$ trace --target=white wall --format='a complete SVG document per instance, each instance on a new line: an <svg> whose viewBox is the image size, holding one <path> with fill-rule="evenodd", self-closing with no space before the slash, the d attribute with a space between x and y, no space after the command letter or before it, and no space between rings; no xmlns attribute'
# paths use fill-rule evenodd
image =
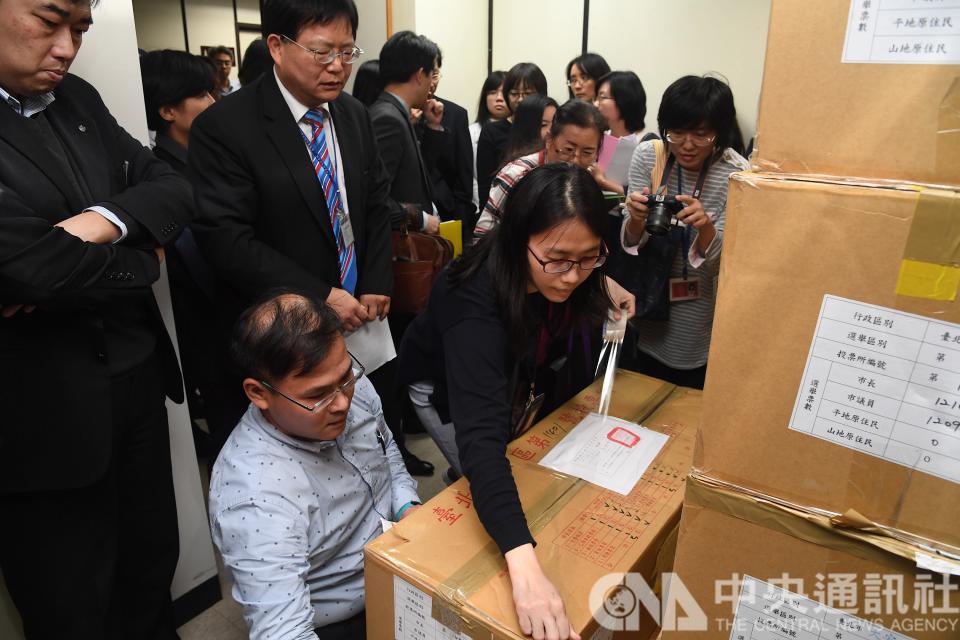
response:
<svg viewBox="0 0 960 640"><path fill-rule="evenodd" d="M467 109L471 122L475 115L480 90L487 74L487 35L488 13L486 0L460 0L454 3L447 0L417 0L416 5L415 32L426 36L438 44L443 55L442 77L437 93L442 97L450 100Z"/></svg>
<svg viewBox="0 0 960 640"><path fill-rule="evenodd" d="M662 93L671 82L686 74L700 75L714 70L727 78L733 92L745 143L755 132L771 0L599 0L591 3L588 40L590 50L602 54L614 70L634 70L641 79L648 97L647 126L656 130L656 115Z"/></svg>
<svg viewBox="0 0 960 640"><path fill-rule="evenodd" d="M237 22L241 23L256 24L260 24L260 17L259 0L236 0L237 12Z"/></svg>
<svg viewBox="0 0 960 640"><path fill-rule="evenodd" d="M358 9L359 23L356 41L358 46L365 52L356 64L346 87L346 92L352 92L354 78L356 69L365 61L377 59L380 51L387 37L386 0L355 0Z"/></svg>
<svg viewBox="0 0 960 640"><path fill-rule="evenodd" d="M516 63L532 62L539 66L547 78L549 95L561 104L569 99L564 72L567 63L581 52L582 38L583 0L528 0L521 3L510 0L494 0L493 17L493 68L506 71ZM478 96L483 78L474 89Z"/></svg>
<svg viewBox="0 0 960 640"><path fill-rule="evenodd" d="M133 8L136 19L136 30L138 46L147 51L162 49L185 50L182 10L179 0L133 0Z"/></svg>

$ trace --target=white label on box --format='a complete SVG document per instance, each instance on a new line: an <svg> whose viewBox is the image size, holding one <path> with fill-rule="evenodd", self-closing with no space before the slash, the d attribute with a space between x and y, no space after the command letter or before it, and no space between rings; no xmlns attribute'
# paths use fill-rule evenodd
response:
<svg viewBox="0 0 960 640"><path fill-rule="evenodd" d="M666 435L617 418L590 413L543 458L538 464L577 477L627 496L670 438Z"/></svg>
<svg viewBox="0 0 960 640"><path fill-rule="evenodd" d="M454 631L435 620L432 616L432 597L404 580L398 576L394 576L395 640L470 640L469 636Z"/></svg>
<svg viewBox="0 0 960 640"><path fill-rule="evenodd" d="M935 321L925 317L829 295L824 298L789 428L960 484L960 325Z"/></svg>
<svg viewBox="0 0 960 640"><path fill-rule="evenodd" d="M960 64L960 0L851 0L851 4L842 58L843 63L908 64Z"/></svg>
<svg viewBox="0 0 960 640"><path fill-rule="evenodd" d="M881 626L757 579L744 575L742 585L729 640L820 640L824 639L837 640L913 640L909 637L889 630Z"/></svg>

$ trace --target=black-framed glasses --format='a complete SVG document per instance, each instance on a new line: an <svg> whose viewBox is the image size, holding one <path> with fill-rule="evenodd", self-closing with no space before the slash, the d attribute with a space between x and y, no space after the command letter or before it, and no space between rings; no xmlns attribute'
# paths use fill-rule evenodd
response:
<svg viewBox="0 0 960 640"><path fill-rule="evenodd" d="M508 94L510 98L515 99L524 99L531 96L536 95L538 92L534 90L527 90L523 91L515 90L511 90Z"/></svg>
<svg viewBox="0 0 960 640"><path fill-rule="evenodd" d="M328 50L319 50L306 47L285 35L280 36L287 41L312 54L313 57L317 64L324 66L331 64L339 57L343 64L351 65L357 61L364 52L360 47L354 46L350 49L342 51Z"/></svg>
<svg viewBox="0 0 960 640"><path fill-rule="evenodd" d="M339 394L346 395L356 384L365 373L365 368L352 354L348 352L352 363L356 364L356 368L351 367L351 377L337 386L334 390L327 394L315 403L311 405L305 404L287 395L264 380L259 381L264 387L311 413L314 413L328 406L335 398Z"/></svg>
<svg viewBox="0 0 960 640"><path fill-rule="evenodd" d="M567 272L576 266L580 269L586 271L595 269L603 265L606 261L608 254L605 245L601 245L601 253L598 255L585 257L578 260L559 259L553 260L543 260L528 244L527 249L535 259L541 266L546 274L559 274Z"/></svg>

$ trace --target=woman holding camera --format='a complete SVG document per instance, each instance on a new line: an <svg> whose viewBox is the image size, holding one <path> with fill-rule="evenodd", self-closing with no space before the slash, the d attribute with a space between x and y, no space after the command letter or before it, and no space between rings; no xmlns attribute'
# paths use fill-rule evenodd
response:
<svg viewBox="0 0 960 640"><path fill-rule="evenodd" d="M727 84L713 77L685 76L669 86L664 93L658 113L658 124L663 141L642 142L634 153L629 174L629 194L621 234L622 249L634 256L650 242L651 232L668 232L655 240L662 245L669 238L672 259L663 303L668 319L638 319L635 324L638 331L637 350L633 359L627 358L624 364L634 370L684 386L703 388L713 320L717 278L723 242L728 179L731 173L748 168L748 163L742 156L742 138L737 121L732 92ZM648 229L648 217L652 210L671 225L667 230L660 223ZM651 192L665 196L666 205L657 208ZM671 208L670 196L677 204Z"/></svg>
<svg viewBox="0 0 960 640"><path fill-rule="evenodd" d="M534 168L516 184L507 199L503 221L436 280L427 308L405 333L399 356L400 382L422 388L428 383L430 407L436 419L423 422L433 436L437 426L454 434L459 463L470 484L478 517L505 557L521 630L538 638L576 638L567 618L561 595L540 567L506 455L507 443L521 434L542 393L550 394L550 382L556 378L550 358L553 345L569 352L566 338L575 327L596 333L613 307L600 268L607 258L601 237L608 218L608 207L598 186L584 169L564 162Z"/></svg>

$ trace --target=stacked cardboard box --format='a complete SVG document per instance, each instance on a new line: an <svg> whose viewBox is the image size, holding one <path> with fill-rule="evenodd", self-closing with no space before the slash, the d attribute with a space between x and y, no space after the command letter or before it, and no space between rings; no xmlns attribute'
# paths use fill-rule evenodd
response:
<svg viewBox="0 0 960 640"><path fill-rule="evenodd" d="M670 597L697 615L664 621L664 639L885 638L960 638L960 368L960 307L956 300L960 274L960 129L955 123L960 85L956 66L843 63L846 27L895 5L924 4L836 0L785 0L773 3L754 165L764 172L733 175L730 185L721 273L698 448L684 507Z"/></svg>
<svg viewBox="0 0 960 640"><path fill-rule="evenodd" d="M592 385L509 446L508 454L531 531L537 541L536 553L543 568L563 596L571 622L584 638L615 638L613 629L601 628L595 617L598 601L591 601L591 591L598 580L609 574L640 573L654 586L656 577L671 569L685 479L691 463L700 411L700 393L629 372L619 372L609 414L633 421L671 436L668 442L629 495L624 496L539 466L536 462L598 404L600 383ZM475 515L468 485L462 478L366 548L367 619L369 638L522 638L515 614L510 583L502 556ZM649 637L657 630L655 619L638 611L618 637Z"/></svg>

